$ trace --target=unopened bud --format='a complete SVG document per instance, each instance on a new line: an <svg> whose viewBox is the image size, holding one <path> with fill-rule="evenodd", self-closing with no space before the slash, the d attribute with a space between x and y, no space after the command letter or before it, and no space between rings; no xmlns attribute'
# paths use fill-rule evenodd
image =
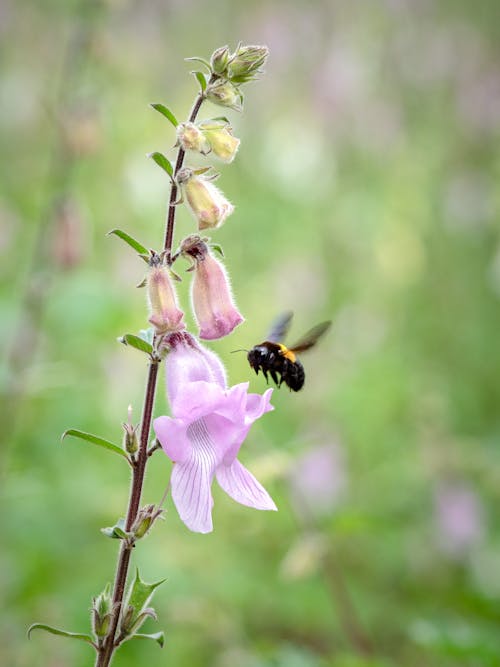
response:
<svg viewBox="0 0 500 667"><path fill-rule="evenodd" d="M260 69L264 64L268 56L269 51L266 46L249 45L239 47L228 65L228 78L238 83L243 83L252 79L261 71Z"/></svg>
<svg viewBox="0 0 500 667"><path fill-rule="evenodd" d="M163 510L157 509L153 503L142 508L139 512L132 526L131 531L137 539L143 538L152 526L154 522L161 514Z"/></svg>
<svg viewBox="0 0 500 667"><path fill-rule="evenodd" d="M202 174L196 174L191 168L184 168L177 174L177 181L182 191L183 196L188 207L198 222L198 226L199 230L220 227L226 219L234 210L233 205L229 202L218 188L206 177Z"/></svg>
<svg viewBox="0 0 500 667"><path fill-rule="evenodd" d="M213 73L218 75L222 75L226 72L227 66L229 61L230 53L228 46L224 46L217 49L212 54L210 63Z"/></svg>
<svg viewBox="0 0 500 667"><path fill-rule="evenodd" d="M128 605L125 610L122 616L122 619L120 624L121 630L124 635L129 634L134 623L135 617L135 609L132 605Z"/></svg>
<svg viewBox="0 0 500 667"><path fill-rule="evenodd" d="M183 312L178 308L176 294L170 276L170 271L167 267L162 265L159 256L155 255L151 260L152 264L146 280L147 286L147 292L150 310L149 322L155 327L157 333L161 334L179 331L185 328L185 324L183 318Z"/></svg>
<svg viewBox="0 0 500 667"><path fill-rule="evenodd" d="M110 593L110 586L108 583L104 590L97 597L93 599L92 612L92 621L93 629L97 637L104 637L108 632L112 614L112 601Z"/></svg>
<svg viewBox="0 0 500 667"><path fill-rule="evenodd" d="M218 105L231 108L236 111L242 111L243 107L242 103L243 101L242 95L238 88L231 82L223 79L221 79L208 86L205 92L205 95L208 100Z"/></svg>
<svg viewBox="0 0 500 667"><path fill-rule="evenodd" d="M210 147L204 135L198 127L191 122L180 123L177 129L177 139L183 150L191 150L203 153L209 152Z"/></svg>
<svg viewBox="0 0 500 667"><path fill-rule="evenodd" d="M213 154L224 162L229 163L233 160L240 144L240 140L232 135L232 129L226 122L222 121L209 120L200 123L199 127Z"/></svg>
<svg viewBox="0 0 500 667"><path fill-rule="evenodd" d="M124 431L123 447L129 454L133 454L137 452L139 448L139 445L137 435L137 430L138 426L134 427L131 422L132 416L132 408L133 407L129 406L128 411L128 422L122 424Z"/></svg>
<svg viewBox="0 0 500 667"><path fill-rule="evenodd" d="M219 339L231 333L244 319L235 305L227 273L223 265L211 253L205 241L198 236L192 235L184 240L181 245L181 253L193 262L194 275L191 290L193 308L198 325L200 338L207 340Z"/></svg>

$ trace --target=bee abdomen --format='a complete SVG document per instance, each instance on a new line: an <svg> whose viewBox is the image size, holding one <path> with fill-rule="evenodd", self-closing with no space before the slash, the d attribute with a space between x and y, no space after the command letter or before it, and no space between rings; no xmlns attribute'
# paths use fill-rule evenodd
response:
<svg viewBox="0 0 500 667"><path fill-rule="evenodd" d="M292 364L291 362L283 374L283 380L292 391L299 391L303 387L305 379L305 372L302 363L297 360Z"/></svg>

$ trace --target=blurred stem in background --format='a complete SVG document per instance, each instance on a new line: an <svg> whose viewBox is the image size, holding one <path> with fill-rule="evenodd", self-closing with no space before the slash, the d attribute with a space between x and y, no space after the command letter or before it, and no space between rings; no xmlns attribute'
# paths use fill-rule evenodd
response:
<svg viewBox="0 0 500 667"><path fill-rule="evenodd" d="M99 0L83 1L71 17L72 24L62 59L60 75L53 98L46 104L54 122L53 142L49 149L45 191L46 203L35 230L23 285L21 289L17 317L12 326L11 341L7 348L5 359L4 381L1 390L3 411L2 424L5 443L10 443L15 435L26 391L27 371L32 365L38 350L47 301L55 275L55 270L70 270L77 265L81 256L80 237L80 215L72 200L72 183L76 168L81 158L93 150L84 126L90 121L82 115L92 113L89 109L83 110L76 106L74 97L91 50L94 36L102 16L103 7ZM7 451L4 447L4 458Z"/></svg>

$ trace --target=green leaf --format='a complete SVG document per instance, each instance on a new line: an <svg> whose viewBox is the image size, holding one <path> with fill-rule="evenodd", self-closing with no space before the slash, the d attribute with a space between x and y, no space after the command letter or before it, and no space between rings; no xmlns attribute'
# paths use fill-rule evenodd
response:
<svg viewBox="0 0 500 667"><path fill-rule="evenodd" d="M213 71L209 62L203 58L199 57L188 57L190 58L185 58L186 61L196 62L200 62L202 64L207 68L210 73Z"/></svg>
<svg viewBox="0 0 500 667"><path fill-rule="evenodd" d="M196 78L200 86L201 90L201 92L205 92L207 85L207 81L205 76L202 72L198 71L191 72Z"/></svg>
<svg viewBox="0 0 500 667"><path fill-rule="evenodd" d="M178 124L179 124L175 116L169 108L164 105L160 103L153 103L149 105L164 116L170 121L173 126L177 128Z"/></svg>
<svg viewBox="0 0 500 667"><path fill-rule="evenodd" d="M153 350L153 345L143 338L132 334L126 334L116 339L120 342L124 344L135 348L150 355L152 354Z"/></svg>
<svg viewBox="0 0 500 667"><path fill-rule="evenodd" d="M173 168L170 162L162 153L158 152L155 152L148 154L148 157L152 158L158 166L160 166L172 179L173 175Z"/></svg>
<svg viewBox="0 0 500 667"><path fill-rule="evenodd" d="M101 531L104 535L113 539L126 539L129 535L125 529L125 519L120 518L114 526L102 528Z"/></svg>
<svg viewBox="0 0 500 667"><path fill-rule="evenodd" d="M117 236L125 242L140 254L143 254L149 257L149 253L148 249L128 234L122 230L118 229L112 229L107 235L113 234Z"/></svg>
<svg viewBox="0 0 500 667"><path fill-rule="evenodd" d="M223 116L219 116L212 119L210 120L223 122L229 125L230 125L230 121L227 117Z"/></svg>
<svg viewBox="0 0 500 667"><path fill-rule="evenodd" d="M210 247L222 257L224 257L224 253L221 245L216 243L210 243Z"/></svg>
<svg viewBox="0 0 500 667"><path fill-rule="evenodd" d="M147 639L152 640L157 642L161 648L163 648L165 640L164 632L161 631L156 633L148 634L135 633L131 638L132 639L136 638L141 639Z"/></svg>
<svg viewBox="0 0 500 667"><path fill-rule="evenodd" d="M93 642L92 637L86 634L75 633L62 630L45 624L39 623L33 623L29 628L27 632L28 638L30 638L31 632L36 629L41 629L53 634L84 641L94 646Z"/></svg>
<svg viewBox="0 0 500 667"><path fill-rule="evenodd" d="M125 610L129 605L135 609L134 618L137 618L147 606L153 595L156 588L166 580L164 579L151 585L141 581L138 569L136 569L136 575L134 580L130 586L126 602L124 605Z"/></svg>
<svg viewBox="0 0 500 667"><path fill-rule="evenodd" d="M119 446L109 441L94 435L75 429L68 429L61 435L61 442L67 436L71 436L90 442L103 448L114 452L128 459L127 453Z"/></svg>

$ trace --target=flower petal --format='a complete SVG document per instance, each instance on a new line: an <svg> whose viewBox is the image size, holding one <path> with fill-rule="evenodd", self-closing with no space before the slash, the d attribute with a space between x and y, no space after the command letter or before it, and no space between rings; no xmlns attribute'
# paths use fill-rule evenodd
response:
<svg viewBox="0 0 500 667"><path fill-rule="evenodd" d="M223 464L217 467L216 472L216 477L219 484L224 491L238 503L257 509L264 510L273 510L277 511L277 507L271 497L263 487L247 469L236 459L229 467Z"/></svg>
<svg viewBox="0 0 500 667"><path fill-rule="evenodd" d="M191 531L204 533L211 532L213 528L211 513L213 502L211 491L211 485L215 469L218 462L210 435L203 420L199 420L188 427L187 431L192 447L189 459L185 462L174 464L171 479L172 497L181 519Z"/></svg>
<svg viewBox="0 0 500 667"><path fill-rule="evenodd" d="M198 381L183 385L178 388L175 394L175 398L170 400L172 411L174 416L192 422L216 411L219 407L224 405L227 400L225 391L219 385L212 382Z"/></svg>
<svg viewBox="0 0 500 667"><path fill-rule="evenodd" d="M275 409L270 403L271 397L273 392L273 388L268 388L263 395L257 394L247 394L246 411L246 420L248 420L250 424L254 422L264 414Z"/></svg>
<svg viewBox="0 0 500 667"><path fill-rule="evenodd" d="M161 416L154 420L153 426L156 436L160 442L164 451L171 460L175 462L183 462L187 460L190 454L192 446L187 434L187 428L185 423L180 419L175 419L165 416Z"/></svg>

